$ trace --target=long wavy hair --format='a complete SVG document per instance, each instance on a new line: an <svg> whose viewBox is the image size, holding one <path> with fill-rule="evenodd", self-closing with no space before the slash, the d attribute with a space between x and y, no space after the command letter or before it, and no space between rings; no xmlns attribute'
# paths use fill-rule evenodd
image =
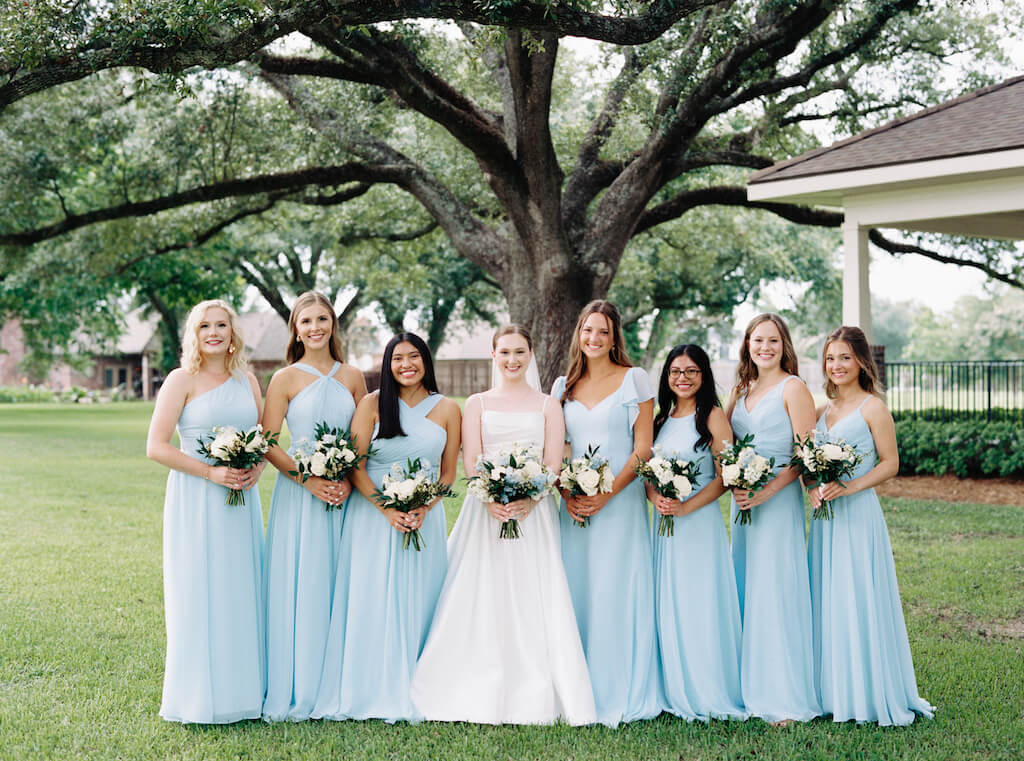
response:
<svg viewBox="0 0 1024 761"><path fill-rule="evenodd" d="M573 334L570 348L565 387L561 399L563 403L572 397L572 390L586 370L586 357L583 353L580 344L580 333L587 318L593 314L601 314L607 318L611 329L613 344L608 357L615 364L627 368L633 366L626 350L620 313L613 303L605 300L594 300L587 304L580 312Z"/></svg>
<svg viewBox="0 0 1024 761"><path fill-rule="evenodd" d="M380 385L378 397L378 408L379 426L376 438L383 439L406 435L400 425L399 386L390 367L395 348L399 343L406 342L412 344L421 355L424 367L423 386L431 393L438 392L432 356L426 343L418 335L408 332L402 332L392 337L385 348L381 368Z"/></svg>
<svg viewBox="0 0 1024 761"><path fill-rule="evenodd" d="M692 344L679 344L670 351L662 367L658 390L658 400L659 408L654 420L654 433L656 437L676 405L677 398L669 383L669 373L673 361L680 356L686 356L696 364L701 374L701 384L695 395L696 408L695 423L699 436L694 446L695 451L709 446L713 438L708 425L708 421L712 408L721 406L718 397L709 357L700 346Z"/></svg>
<svg viewBox="0 0 1024 761"><path fill-rule="evenodd" d="M181 366L188 373L194 375L199 372L203 359L199 344L198 335L200 323L204 320L206 312L211 308L221 308L227 313L231 332L231 338L226 363L227 370L234 376L239 376L245 373L248 363L245 357L245 343L238 326L239 321L237 313L226 301L218 299L200 301L190 311L187 317L182 339Z"/></svg>
<svg viewBox="0 0 1024 761"><path fill-rule="evenodd" d="M744 333L737 370L737 377L734 392L737 397L746 393L750 386L758 377L758 370L751 357L749 346L750 337L754 330L761 324L768 321L773 322L779 331L782 341L782 355L780 364L783 371L792 375L798 375L798 358L787 326L782 317L774 313L763 313L753 318L748 325Z"/></svg>
<svg viewBox="0 0 1024 761"><path fill-rule="evenodd" d="M286 353L287 362L291 364L300 360L305 355L305 346L299 339L297 331L297 320L300 313L311 305L320 305L328 311L331 317L331 333L328 346L331 358L339 362L344 362L338 328L337 316L332 304L323 294L315 291L306 291L298 297L291 311L288 322L289 338Z"/></svg>
<svg viewBox="0 0 1024 761"><path fill-rule="evenodd" d="M825 342L822 352L822 370L826 380L825 385L826 394L830 400L838 397L838 389L829 377L825 367L825 359L830 343L837 341L844 341L849 345L859 366L858 383L862 389L874 395L884 398L881 387L878 370L872 354L870 346L863 331L859 327L849 326L843 326L830 333Z"/></svg>

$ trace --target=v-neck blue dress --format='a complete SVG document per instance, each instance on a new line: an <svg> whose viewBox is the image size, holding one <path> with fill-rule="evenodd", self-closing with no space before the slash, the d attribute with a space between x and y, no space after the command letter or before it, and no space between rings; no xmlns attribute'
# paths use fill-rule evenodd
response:
<svg viewBox="0 0 1024 761"><path fill-rule="evenodd" d="M261 586L263 529L259 492L253 487L244 493L244 505L226 505L227 487L172 469L168 478L163 520L164 597L167 637L166 666L160 715L166 720L187 723L228 723L261 716L265 685L265 659ZM214 426L231 426L245 431L258 423L258 411L249 379L231 376L225 383L192 399L182 410L177 426L181 450L190 457L209 462L198 454L199 439L209 440Z"/></svg>
<svg viewBox="0 0 1024 761"><path fill-rule="evenodd" d="M876 722L882 726L911 724L917 715L931 718L935 709L919 696L899 593L894 562L885 520L874 488L834 499L832 520L812 520L809 547L815 678L823 710L837 721ZM858 478L872 469L878 460L873 437L862 413L863 404L829 429L823 414L816 429L830 438L842 438L864 457L851 478Z"/></svg>
<svg viewBox="0 0 1024 761"><path fill-rule="evenodd" d="M654 617L654 589L649 515L644 488L637 478L608 502L586 527L580 527L563 508L559 513L562 556L593 689L598 722L610 726L659 715L664 707L659 677L656 631ZM599 445L599 453L608 459L614 474L626 467L634 447L633 426L639 413L639 404L654 397L648 377L642 368L629 368L619 388L592 408L572 399L563 404L567 437L574 457L582 456L590 445ZM565 388L565 377L557 378L550 394L559 400Z"/></svg>
<svg viewBox="0 0 1024 761"><path fill-rule="evenodd" d="M813 681L810 592L806 561L804 497L798 480L793 482L753 510L750 524L732 523L732 549L742 625L741 682L743 700L748 713L771 722L785 720L807 721L822 713ZM774 457L776 474L787 466L793 452L793 426L784 404L783 391L787 382L803 383L797 376L789 376L774 387L748 412L745 395L736 400L731 423L737 439L753 433L755 450L763 457ZM732 500L731 516L734 522L738 507Z"/></svg>
<svg viewBox="0 0 1024 761"><path fill-rule="evenodd" d="M280 473L276 480L268 519L263 585L267 602L266 615L268 669L267 693L263 708L264 719L271 721L307 719L312 711L321 677L330 621L330 612L344 512L342 507L327 511L325 503L286 475ZM315 426L322 421L335 428L348 428L355 408L353 397L347 388L335 375L341 365L337 361L326 375L306 363L294 363L294 367L316 378L290 400L286 417L292 444L288 454L294 454L297 443L303 439L313 442Z"/></svg>
<svg viewBox="0 0 1024 761"><path fill-rule="evenodd" d="M447 569L446 535L447 529L443 501L435 505L427 514L420 531L424 544L421 551L402 547L404 534L394 529L383 514L359 492L354 492L346 505L326 654L321 682L312 717L332 719L375 719L416 721L420 718L411 700L410 687L415 665L424 646ZM378 488L395 463L404 465L409 458L427 459L438 475L447 437L445 429L426 417L444 397L434 392L413 408L400 401L400 423L405 435L384 439L373 438L374 455L367 461L367 473Z"/></svg>

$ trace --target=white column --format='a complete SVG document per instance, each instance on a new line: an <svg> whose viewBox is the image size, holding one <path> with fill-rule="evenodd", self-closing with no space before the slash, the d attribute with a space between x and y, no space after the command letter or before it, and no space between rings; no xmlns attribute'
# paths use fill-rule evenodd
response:
<svg viewBox="0 0 1024 761"><path fill-rule="evenodd" d="M855 220L847 220L843 226L844 265L843 270L843 325L859 326L864 332L869 343L873 343L873 337L870 306L868 229L860 227Z"/></svg>
<svg viewBox="0 0 1024 761"><path fill-rule="evenodd" d="M142 388L143 398L145 401L149 401L152 395L151 388L151 375L148 354L144 351L142 354Z"/></svg>

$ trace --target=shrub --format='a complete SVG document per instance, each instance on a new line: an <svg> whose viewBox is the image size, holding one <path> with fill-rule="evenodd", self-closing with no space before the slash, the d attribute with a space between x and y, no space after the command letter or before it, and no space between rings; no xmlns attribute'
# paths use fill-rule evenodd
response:
<svg viewBox="0 0 1024 761"><path fill-rule="evenodd" d="M893 410L892 414L896 421L912 419L936 421L961 421L972 420L1013 421L1024 422L1024 409L994 407L990 409L957 410L942 408L928 408L917 410Z"/></svg>
<svg viewBox="0 0 1024 761"><path fill-rule="evenodd" d="M50 389L40 386L28 385L30 386L6 386L0 387L0 403L51 402L55 400L55 392Z"/></svg>
<svg viewBox="0 0 1024 761"><path fill-rule="evenodd" d="M944 422L915 419L902 419L895 424L900 456L900 473L904 475L922 474L937 475L952 473L960 477L1024 477L1024 426L1018 421L961 420Z"/></svg>

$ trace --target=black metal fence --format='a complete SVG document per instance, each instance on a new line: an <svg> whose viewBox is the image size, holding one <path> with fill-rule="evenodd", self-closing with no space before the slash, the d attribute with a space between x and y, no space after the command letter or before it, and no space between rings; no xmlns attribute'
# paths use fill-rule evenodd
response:
<svg viewBox="0 0 1024 761"><path fill-rule="evenodd" d="M884 372L888 404L896 418L907 417L940 420L947 420L980 418L990 420L1024 420L1024 359L1017 360L886 362Z"/></svg>

